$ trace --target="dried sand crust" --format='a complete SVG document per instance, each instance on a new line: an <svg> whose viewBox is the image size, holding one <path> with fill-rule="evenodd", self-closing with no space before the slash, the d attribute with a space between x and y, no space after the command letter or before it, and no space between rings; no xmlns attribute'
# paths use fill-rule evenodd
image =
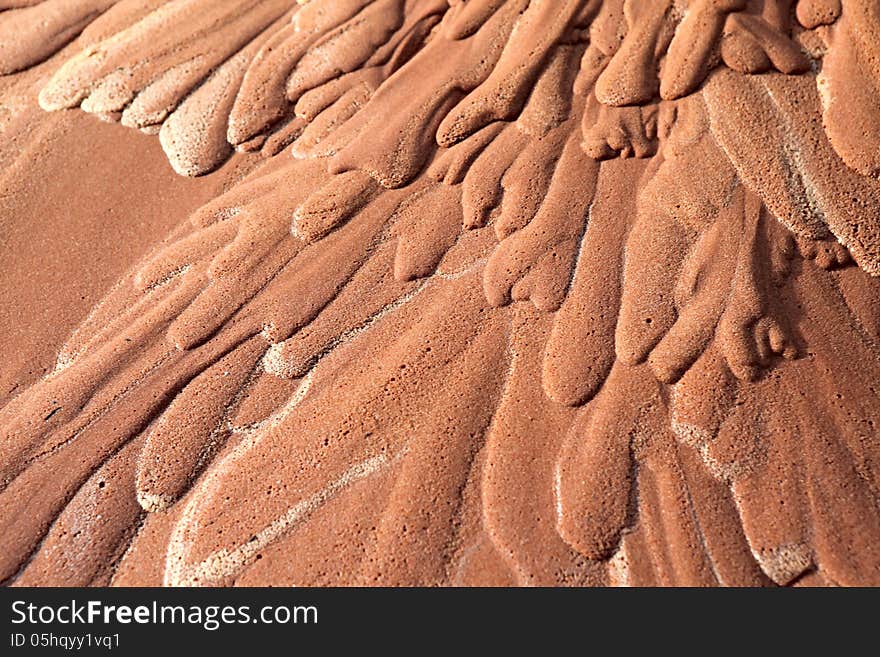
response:
<svg viewBox="0 0 880 657"><path fill-rule="evenodd" d="M248 151L253 171L184 219L115 285L61 347L54 370L17 391L0 411L0 580L15 584L391 584L880 585L880 110L880 4L866 0L0 0L0 72L12 80L0 97L0 136L22 131L32 115L20 89L33 89L44 111L76 108L157 136L173 168L181 175L205 174Z"/></svg>

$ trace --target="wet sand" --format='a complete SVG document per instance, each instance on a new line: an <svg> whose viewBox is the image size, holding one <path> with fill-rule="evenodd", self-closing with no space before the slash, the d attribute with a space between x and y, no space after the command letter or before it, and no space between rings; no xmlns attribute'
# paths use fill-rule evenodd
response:
<svg viewBox="0 0 880 657"><path fill-rule="evenodd" d="M32 137L25 160L4 175L0 198L3 237L0 259L0 331L9 338L1 343L3 367L0 382L4 400L53 370L57 353L65 339L126 271L191 211L212 197L219 187L216 178L185 179L174 174L155 140L113 124L98 122L77 112L37 115L39 137ZM124 176L124 172L138 170L142 175Z"/></svg>
<svg viewBox="0 0 880 657"><path fill-rule="evenodd" d="M880 14L862 2L444 0L250 1L50 0L0 6L1 119L6 122L0 218L8 235L2 247L3 407L0 412L0 579L9 584L226 585L860 585L880 583L880 278L880 205L876 89Z"/></svg>

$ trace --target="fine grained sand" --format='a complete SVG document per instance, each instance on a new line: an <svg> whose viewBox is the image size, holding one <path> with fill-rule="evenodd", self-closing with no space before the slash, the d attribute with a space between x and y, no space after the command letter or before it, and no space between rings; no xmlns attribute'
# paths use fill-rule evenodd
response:
<svg viewBox="0 0 880 657"><path fill-rule="evenodd" d="M310 0L0 0L0 191L3 357L0 421L0 579L11 584L510 584L763 585L880 584L880 279L880 7L869 0Z"/></svg>

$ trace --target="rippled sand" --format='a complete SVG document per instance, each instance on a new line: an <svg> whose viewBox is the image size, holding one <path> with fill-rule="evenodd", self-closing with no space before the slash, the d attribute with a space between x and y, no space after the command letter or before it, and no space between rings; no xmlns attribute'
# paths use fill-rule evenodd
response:
<svg viewBox="0 0 880 657"><path fill-rule="evenodd" d="M9 363L0 380L0 579L10 584L759 585L880 585L880 104L880 7L861 0L0 0L0 195L3 355Z"/></svg>

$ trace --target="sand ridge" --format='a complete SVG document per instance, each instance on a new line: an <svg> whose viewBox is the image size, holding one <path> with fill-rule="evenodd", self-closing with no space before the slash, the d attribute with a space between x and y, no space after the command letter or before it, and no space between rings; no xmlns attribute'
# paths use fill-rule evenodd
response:
<svg viewBox="0 0 880 657"><path fill-rule="evenodd" d="M194 213L121 281L61 349L62 366L0 409L0 521L5 529L0 575L8 581L58 582L42 554L64 548L69 518L88 526L98 550L81 552L66 581L88 583L93 563L124 547L115 582L142 582L143 563L164 562L164 583L466 583L481 570L521 584L863 584L880 582L878 446L880 343L876 315L880 254L876 102L841 103L845 94L868 94L879 69L874 52L880 17L868 2L843 1L432 0L81 2L58 9L50 0L0 12L0 36L42 12L63 24L53 45L59 49L82 30L39 93L46 110L74 107L155 134L177 172L196 176L222 165L234 149L263 152L266 164ZM0 70L9 73L50 56L26 38L8 39ZM275 386L296 397L306 379L308 392L280 417ZM93 493L95 479L114 479L114 495Z"/></svg>

